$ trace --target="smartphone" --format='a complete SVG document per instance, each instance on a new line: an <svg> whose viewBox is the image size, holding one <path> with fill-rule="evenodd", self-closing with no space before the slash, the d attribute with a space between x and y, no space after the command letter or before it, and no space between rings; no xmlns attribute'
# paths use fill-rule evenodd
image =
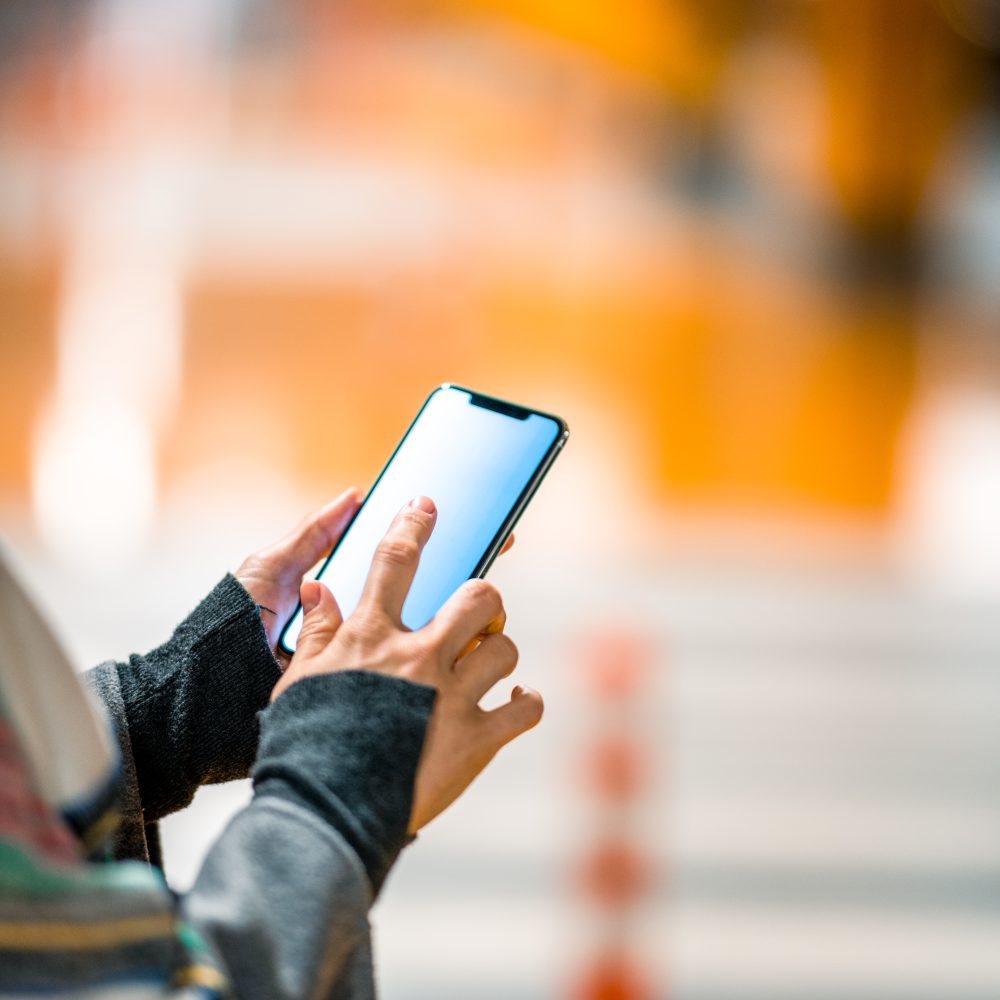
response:
<svg viewBox="0 0 1000 1000"><path fill-rule="evenodd" d="M568 427L562 418L446 383L428 397L318 575L335 596L345 619L357 608L377 546L398 511L416 495L428 496L437 504L437 520L402 611L402 623L413 630L422 628L465 580L484 576L568 438ZM303 619L301 604L280 634L279 645L289 654L294 652Z"/></svg>

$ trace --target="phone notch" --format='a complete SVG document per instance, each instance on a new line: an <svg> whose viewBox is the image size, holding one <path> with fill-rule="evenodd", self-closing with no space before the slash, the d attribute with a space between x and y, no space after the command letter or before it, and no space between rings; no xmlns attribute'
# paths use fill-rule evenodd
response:
<svg viewBox="0 0 1000 1000"><path fill-rule="evenodd" d="M524 421L531 415L532 411L523 407L491 397L469 392L469 399L470 404L519 420Z"/></svg>

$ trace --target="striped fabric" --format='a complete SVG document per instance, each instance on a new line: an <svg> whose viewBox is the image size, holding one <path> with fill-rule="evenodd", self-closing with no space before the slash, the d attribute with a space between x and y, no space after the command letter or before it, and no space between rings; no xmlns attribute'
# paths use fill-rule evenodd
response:
<svg viewBox="0 0 1000 1000"><path fill-rule="evenodd" d="M106 718L86 693L51 634L0 558L0 998L50 996L79 998L220 997L227 993L225 979L200 937L178 918L174 899L158 871L141 863L108 860L108 844L117 822L116 797L119 763Z"/></svg>

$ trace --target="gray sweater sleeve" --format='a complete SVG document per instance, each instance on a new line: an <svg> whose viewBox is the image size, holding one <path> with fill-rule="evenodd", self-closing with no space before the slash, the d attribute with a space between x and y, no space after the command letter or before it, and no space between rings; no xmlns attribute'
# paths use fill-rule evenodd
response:
<svg viewBox="0 0 1000 1000"><path fill-rule="evenodd" d="M406 841L415 775L435 694L431 688L369 672L347 671L306 679L293 685L261 715L261 744L254 772L255 796L250 805L236 816L211 850L191 892L182 901L183 915L214 949L239 998L330 998L375 996L367 912L391 864Z"/></svg>

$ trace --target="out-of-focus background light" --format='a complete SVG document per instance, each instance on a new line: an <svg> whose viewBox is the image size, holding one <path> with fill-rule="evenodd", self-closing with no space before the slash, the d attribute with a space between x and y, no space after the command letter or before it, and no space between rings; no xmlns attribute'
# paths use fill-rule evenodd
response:
<svg viewBox="0 0 1000 1000"><path fill-rule="evenodd" d="M410 848L377 907L380 976L386 998L980 999L1000 994L1000 624L1000 4L995 0L629 0L613 5L536 0L413 3L297 0L15 0L0 6L0 502L6 543L81 665L156 645L218 575L349 483L368 486L426 393L446 379L562 413L574 436L494 574L505 594L524 678L546 693L548 716ZM179 890L190 883L206 844L250 793L240 784L207 790L164 827L168 877Z"/></svg>

